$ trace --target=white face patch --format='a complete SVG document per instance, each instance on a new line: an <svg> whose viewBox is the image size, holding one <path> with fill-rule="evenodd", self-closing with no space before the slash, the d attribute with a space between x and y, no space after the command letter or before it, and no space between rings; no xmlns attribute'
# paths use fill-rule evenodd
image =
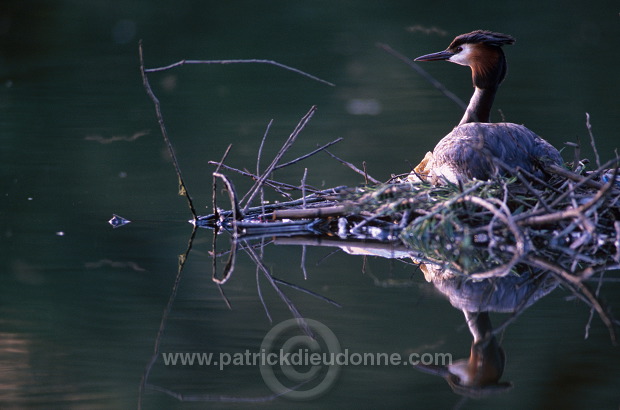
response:
<svg viewBox="0 0 620 410"><path fill-rule="evenodd" d="M448 59L448 61L455 63L460 65L469 66L471 62L471 58L473 51L473 45L465 43L461 45L462 51L458 52Z"/></svg>

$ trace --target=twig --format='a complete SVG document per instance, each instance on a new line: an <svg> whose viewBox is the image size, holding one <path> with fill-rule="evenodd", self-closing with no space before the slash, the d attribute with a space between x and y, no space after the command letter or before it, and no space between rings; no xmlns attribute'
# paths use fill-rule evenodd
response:
<svg viewBox="0 0 620 410"><path fill-rule="evenodd" d="M581 184L592 188L601 189L604 184L591 180L595 177L594 173L585 177L570 171L560 166L553 164L546 165L546 169L553 173L568 179L570 179Z"/></svg>
<svg viewBox="0 0 620 410"><path fill-rule="evenodd" d="M496 268L484 272L472 273L471 277L478 279L482 279L494 277L499 277L507 275L510 271L519 261L524 255L526 250L525 239L521 231L519 230L511 216L510 212L507 208L505 204L498 201L493 201L499 203L500 207L504 210L505 214L502 213L489 202L477 197L469 195L465 195L459 200L464 201L471 202L488 210L505 224L510 230L515 238L516 246L516 250L513 256L509 262Z"/></svg>
<svg viewBox="0 0 620 410"><path fill-rule="evenodd" d="M280 63L272 60L258 59L242 59L220 60L187 60L185 59L166 66L147 69L143 71L148 72L158 72L167 70L184 65L197 64L218 64L222 65L229 64L242 64L246 63L255 64L267 64L276 66L296 73L322 83L331 86L335 86L335 84L295 68Z"/></svg>
<svg viewBox="0 0 620 410"><path fill-rule="evenodd" d="M214 171L213 176L222 179L227 188L232 209L233 209L233 216L232 220L233 230L231 245L230 254L221 279L217 277L215 250L215 238L213 242L214 252L212 279L218 286L220 286L226 283L230 277L235 265L237 240L239 233L237 226L237 221L243 219L243 213L239 210L239 206L236 197L236 193L232 184L224 175Z"/></svg>
<svg viewBox="0 0 620 410"><path fill-rule="evenodd" d="M263 147L270 129L273 122L273 119L271 119L268 124L265 131L258 150L256 165L256 175L260 175L260 161L262 154ZM264 202L265 204L264 195L264 191L261 187L260 196L260 203L263 208L263 214L265 213L264 210Z"/></svg>
<svg viewBox="0 0 620 410"><path fill-rule="evenodd" d="M551 208L547 203L540 195L525 178L520 172L517 172L516 175L520 182L526 187L527 191L528 192L532 194L543 207L544 207L547 212L552 212Z"/></svg>
<svg viewBox="0 0 620 410"><path fill-rule="evenodd" d="M260 161L262 154L263 147L273 122L273 118L268 123L260 143L257 155L256 168L256 175L260 175Z"/></svg>
<svg viewBox="0 0 620 410"><path fill-rule="evenodd" d="M586 203L576 208L569 209L549 214L528 217L519 221L519 225L525 226L542 225L556 222L560 220L569 218L582 217L583 213L596 204L612 189L615 182L615 177L619 169L615 167L612 179L601 187L594 197ZM573 189L568 192L574 191Z"/></svg>
<svg viewBox="0 0 620 410"><path fill-rule="evenodd" d="M253 218L257 218L263 216L267 216L267 213L275 210L293 208L302 205L305 199L306 205L313 204L325 205L327 208L330 204L334 204L334 201L330 201L322 195L326 194L326 191L319 191L303 198L289 201L263 205L249 208L245 214L246 218L252 217ZM209 222L213 223L216 219L216 215L212 214L211 215L201 216L199 218L199 226L205 226ZM221 211L220 214L223 217L229 217L232 215L232 211Z"/></svg>
<svg viewBox="0 0 620 410"><path fill-rule="evenodd" d="M308 168L304 168L304 173L301 181L302 197L303 202L302 206L305 210L306 206L306 180L307 176Z"/></svg>
<svg viewBox="0 0 620 410"><path fill-rule="evenodd" d="M239 205L237 198L236 192L231 182L225 175L218 172L213 172L213 176L222 179L226 187L233 212L232 217L233 215L233 221L241 221L244 217L243 211L240 210Z"/></svg>
<svg viewBox="0 0 620 410"><path fill-rule="evenodd" d="M213 213L216 219L219 218L219 212L217 206L217 177L213 174L212 187L212 207ZM219 170L222 166L233 144L229 144L219 163L217 164L215 172L219 174Z"/></svg>
<svg viewBox="0 0 620 410"><path fill-rule="evenodd" d="M193 217L194 223L197 221L198 217L194 207L193 202L184 182L178 160L167 133L161 109L159 100L155 95L151 88L146 73L150 71L145 69L144 64L142 42L140 39L139 44L139 51L140 69L144 87L148 95L155 107L156 115L160 128L163 137L169 153L172 159L175 170L178 178L179 188L179 194L186 197L191 212Z"/></svg>
<svg viewBox="0 0 620 410"><path fill-rule="evenodd" d="M614 245L616 249L616 251L614 255L614 259L615 261L620 263L620 221L615 221L614 224L615 234L615 238Z"/></svg>
<svg viewBox="0 0 620 410"><path fill-rule="evenodd" d="M301 190L297 186L276 181L271 179L265 179L264 184L270 186L275 189L296 190ZM225 164L222 164L221 167L228 170L233 171L241 175L249 177L257 181L260 178L258 176L246 171L240 170L236 168L229 166ZM315 192L320 192L312 188L307 186L306 189ZM212 161L208 161L208 164L218 164L218 162ZM241 203L245 198L245 197L240 201Z"/></svg>
<svg viewBox="0 0 620 410"><path fill-rule="evenodd" d="M277 170L296 163L300 161L310 157L323 150L337 143L338 143L345 139L341 137L338 138L314 150L309 153L295 159L286 163L279 165L274 168L274 170Z"/></svg>
<svg viewBox="0 0 620 410"><path fill-rule="evenodd" d="M590 138L590 140L591 146L595 155L595 158L597 166L599 169L601 166L600 159L596 146L590 122L590 114L586 112L586 125Z"/></svg>
<svg viewBox="0 0 620 410"><path fill-rule="evenodd" d="M278 164L283 155L285 154L295 141L300 132L301 132L312 117L316 111L316 106L312 106L310 109L299 122L294 130L290 135L274 158L272 162L254 185L248 192L249 195L243 210L245 212L250 205L254 197Z"/></svg>
<svg viewBox="0 0 620 410"><path fill-rule="evenodd" d="M340 162L354 171L360 175L364 176L373 183L378 184L382 183L369 175L365 175L364 171L361 170L350 163L341 159L333 154L327 150L323 150L325 152L333 158Z"/></svg>

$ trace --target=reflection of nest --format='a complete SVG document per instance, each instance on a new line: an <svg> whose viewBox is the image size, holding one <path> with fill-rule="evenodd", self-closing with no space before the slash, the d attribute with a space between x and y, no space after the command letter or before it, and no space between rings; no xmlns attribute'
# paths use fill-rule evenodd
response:
<svg viewBox="0 0 620 410"><path fill-rule="evenodd" d="M490 278L479 281L467 280L465 276L435 274L431 280L438 291L447 296L453 306L459 310L473 312L483 311L512 313L524 310L557 287L558 281L554 276L544 272L537 274L522 273L521 275L512 275L500 278Z"/></svg>

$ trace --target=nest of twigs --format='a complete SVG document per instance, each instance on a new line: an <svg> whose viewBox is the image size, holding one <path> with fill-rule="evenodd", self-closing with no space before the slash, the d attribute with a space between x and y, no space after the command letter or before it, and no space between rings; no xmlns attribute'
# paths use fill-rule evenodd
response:
<svg viewBox="0 0 620 410"><path fill-rule="evenodd" d="M617 170L604 168L585 174L550 165L547 169L551 177L546 181L520 172L512 178L501 177L487 181L473 181L463 184L432 185L424 182L413 183L393 182L355 188L342 187L315 192L296 200L248 208L244 214L237 204L232 207L237 210L199 218L202 225L216 224L227 229L234 229L236 235L277 235L281 233L305 233L350 238L397 242L433 262L442 264L453 272L466 274L479 279L517 273L527 267L569 273L580 280L597 272L617 268L620 262L620 189L616 181ZM233 186L227 181L229 193ZM234 193L230 201L237 201Z"/></svg>

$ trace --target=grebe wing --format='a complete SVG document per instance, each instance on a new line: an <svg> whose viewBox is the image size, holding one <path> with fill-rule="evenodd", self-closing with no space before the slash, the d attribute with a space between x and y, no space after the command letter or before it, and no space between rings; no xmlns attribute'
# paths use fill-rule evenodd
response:
<svg viewBox="0 0 620 410"><path fill-rule="evenodd" d="M538 175L542 175L538 167L539 161L550 161L557 164L562 164L562 159L558 151L546 141L524 126L511 123L467 123L456 127L437 144L433 152L433 159L428 167L437 176L442 176L453 182L463 178L468 179L474 178L484 180L498 174L498 160L512 168L519 167L527 171Z"/></svg>

